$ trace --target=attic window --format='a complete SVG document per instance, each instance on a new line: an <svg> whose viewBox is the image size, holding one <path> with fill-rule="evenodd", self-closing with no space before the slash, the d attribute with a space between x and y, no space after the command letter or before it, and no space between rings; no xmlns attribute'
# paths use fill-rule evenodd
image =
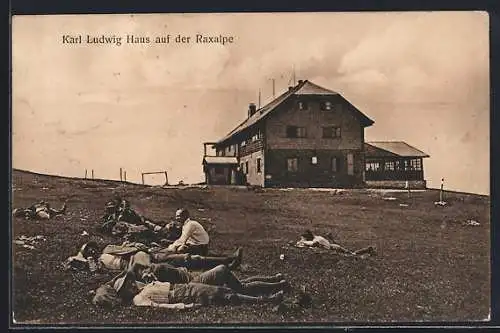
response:
<svg viewBox="0 0 500 333"><path fill-rule="evenodd" d="M325 101L321 102L321 110L328 111L332 110L333 109L332 102L330 101Z"/></svg>
<svg viewBox="0 0 500 333"><path fill-rule="evenodd" d="M308 109L308 105L307 102L303 101L299 101L298 104L298 106L299 110L304 111L302 110L306 110Z"/></svg>

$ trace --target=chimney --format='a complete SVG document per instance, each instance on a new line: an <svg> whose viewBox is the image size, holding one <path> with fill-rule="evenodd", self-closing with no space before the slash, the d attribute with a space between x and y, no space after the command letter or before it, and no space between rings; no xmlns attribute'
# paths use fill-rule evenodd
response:
<svg viewBox="0 0 500 333"><path fill-rule="evenodd" d="M289 86L288 89L290 91L292 91L294 88L295 87Z"/></svg>
<svg viewBox="0 0 500 333"><path fill-rule="evenodd" d="M254 113L255 115L256 110L256 106L255 103L250 103L249 106L248 113L248 117L251 117Z"/></svg>
<svg viewBox="0 0 500 333"><path fill-rule="evenodd" d="M305 81L302 80L298 80L298 84L301 84Z"/></svg>

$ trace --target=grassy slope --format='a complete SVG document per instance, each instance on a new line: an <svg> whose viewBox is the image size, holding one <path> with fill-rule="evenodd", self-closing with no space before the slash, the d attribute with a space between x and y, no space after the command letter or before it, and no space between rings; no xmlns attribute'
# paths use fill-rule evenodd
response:
<svg viewBox="0 0 500 333"><path fill-rule="evenodd" d="M13 236L44 234L48 239L32 251L13 244L13 308L17 322L36 320L43 323L151 323L158 322L198 324L205 323L317 322L398 321L429 321L482 320L488 316L490 296L489 243L489 197L451 193L445 198L451 204L446 207L433 207L439 196L435 191L414 193L410 200L405 193L396 193L397 201L385 201L380 195L361 190L335 195L327 192L266 190L258 193L239 189L165 189L132 185L121 186L114 182L59 178L15 171L13 175L13 207L25 206L43 198L56 207L69 198L69 211L65 216L44 222L13 220ZM156 220L169 220L177 207L186 206L198 221L212 228L212 249L218 253L229 253L239 246L244 246L244 263L250 266L241 276L263 273L283 272L294 286L307 285L314 299L313 309L280 313L273 312L271 306L210 307L189 312L172 313L160 310L123 307L110 311L92 307L90 292L109 279L110 275L87 275L60 271L58 266L65 258L76 253L80 245L92 238L102 244L119 242L111 237L97 234L95 229L103 212L103 205L116 192L124 193L137 210ZM361 260L287 247L287 241L296 240L303 228L310 228L321 235L332 232L340 243L349 248L354 249L372 244L378 247L378 256ZM481 222L477 227L463 226L462 222L471 218ZM278 260L281 252L287 257L284 261ZM89 231L90 236L80 236L83 230ZM400 202L408 203L410 207L399 207Z"/></svg>

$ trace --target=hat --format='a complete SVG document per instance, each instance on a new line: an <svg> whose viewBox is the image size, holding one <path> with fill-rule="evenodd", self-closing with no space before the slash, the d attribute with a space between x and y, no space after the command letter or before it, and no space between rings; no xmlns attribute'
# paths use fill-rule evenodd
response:
<svg viewBox="0 0 500 333"><path fill-rule="evenodd" d="M88 252L92 249L93 249L97 251L98 247L97 243L94 241L90 241L90 242L83 244L80 250L79 254L84 255L82 256L87 257Z"/></svg>

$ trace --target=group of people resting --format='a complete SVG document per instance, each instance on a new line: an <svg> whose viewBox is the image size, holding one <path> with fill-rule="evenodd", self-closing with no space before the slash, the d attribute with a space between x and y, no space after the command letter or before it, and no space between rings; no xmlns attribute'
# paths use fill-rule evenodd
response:
<svg viewBox="0 0 500 333"><path fill-rule="evenodd" d="M124 303L128 304L176 309L182 309L210 305L254 303L280 303L290 286L281 273L271 276L255 276L240 280L232 271L241 264L243 252L240 247L230 256L209 256L209 235L200 223L190 218L188 209L178 209L176 213L173 227L180 227L180 236L165 247L156 243L149 246L143 243L126 241L119 245L107 245L101 252L96 242L85 243L76 256L69 257L65 263L66 268L115 271L120 273L96 290L92 302L100 306L112 306ZM155 232L160 232L165 226L155 225L150 220L144 219L142 223Z"/></svg>
<svg viewBox="0 0 500 333"><path fill-rule="evenodd" d="M273 276L254 276L240 281L227 265L221 264L197 274L190 271L185 267L176 267L165 261L153 263L150 256L146 253L141 251L131 257L128 267L110 281L97 289L92 301L95 305L104 306L112 306L120 304L131 304L137 306L144 306L177 309L183 309L201 306L254 303L280 303L289 285L280 273Z"/></svg>
<svg viewBox="0 0 500 333"><path fill-rule="evenodd" d="M77 255L68 258L64 264L66 268L110 271L118 273L114 278L97 289L92 301L97 306L113 306L124 303L139 306L145 306L175 309L183 309L211 305L255 303L280 303L285 292L289 290L290 286L281 273L270 276L255 276L240 280L233 272L241 263L243 253L240 247L230 256L209 256L209 235L202 225L191 218L187 209L176 210L175 220L163 226L136 213L127 201L120 198L116 198L107 204L102 229L116 233L117 226L125 225L130 235L130 228L141 227L162 240L158 243L152 242L148 245L128 239L120 245L108 245L100 252L97 242L89 242L83 245ZM369 247L355 251L351 251L307 230L295 245L299 247L320 247L333 250L337 253L350 255L375 254L374 247ZM28 208L14 212L16 216L26 216L26 218L50 218L66 211L66 202L60 210L55 210L43 201Z"/></svg>
<svg viewBox="0 0 500 333"><path fill-rule="evenodd" d="M128 201L118 196L105 204L105 213L102 219L102 223L99 228L100 231L113 234L115 236L123 237L125 240L145 242L158 241L162 240L162 244L168 243L169 244L174 240L180 237L182 230L182 223L177 216L177 221L173 221L169 223L158 223L138 213L133 209Z"/></svg>

